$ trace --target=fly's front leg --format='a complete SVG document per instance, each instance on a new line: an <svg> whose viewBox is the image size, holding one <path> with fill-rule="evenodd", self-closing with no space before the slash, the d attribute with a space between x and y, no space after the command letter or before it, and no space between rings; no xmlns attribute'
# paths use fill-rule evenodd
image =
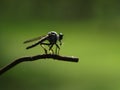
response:
<svg viewBox="0 0 120 90"><path fill-rule="evenodd" d="M56 45L55 54L58 54L58 49Z"/></svg>
<svg viewBox="0 0 120 90"><path fill-rule="evenodd" d="M56 48L55 53L59 55L60 48L58 44L54 44L56 45ZM58 52L57 50L58 48Z"/></svg>
<svg viewBox="0 0 120 90"><path fill-rule="evenodd" d="M54 54L54 51L51 47L50 53L51 51L51 54Z"/></svg>

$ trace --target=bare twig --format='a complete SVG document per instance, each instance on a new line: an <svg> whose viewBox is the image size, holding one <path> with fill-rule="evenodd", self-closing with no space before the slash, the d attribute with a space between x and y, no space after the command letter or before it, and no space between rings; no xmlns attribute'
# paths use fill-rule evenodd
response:
<svg viewBox="0 0 120 90"><path fill-rule="evenodd" d="M34 61L40 59L52 58L53 59L65 61L76 62L78 62L79 58L73 57L63 56L51 54L44 54L42 55L38 55L30 57L25 57L19 58L15 60L11 63L0 69L0 75L2 75L4 73L18 64L22 62L29 61Z"/></svg>

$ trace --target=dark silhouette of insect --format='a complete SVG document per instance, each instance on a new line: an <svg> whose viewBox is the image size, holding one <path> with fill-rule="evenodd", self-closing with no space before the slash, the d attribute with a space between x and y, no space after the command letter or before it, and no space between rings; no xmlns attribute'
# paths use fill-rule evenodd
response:
<svg viewBox="0 0 120 90"><path fill-rule="evenodd" d="M61 40L63 39L63 34L61 33L58 34L57 32L53 31L49 32L47 33L49 34L35 38L28 40L27 40L23 43L27 43L32 42L38 40L40 40L38 42L32 45L27 47L26 49L29 49L34 47L38 45L39 45L44 49L45 53L46 55L47 53L47 49L43 46L46 45L49 47L49 51L53 53L51 54L60 54L59 53L60 49L60 45L59 47L60 44L61 46L62 44ZM55 44L56 46L56 48L55 53L54 52L54 50L52 49ZM45 42L47 39L48 43ZM59 45L57 43L58 41L59 43Z"/></svg>

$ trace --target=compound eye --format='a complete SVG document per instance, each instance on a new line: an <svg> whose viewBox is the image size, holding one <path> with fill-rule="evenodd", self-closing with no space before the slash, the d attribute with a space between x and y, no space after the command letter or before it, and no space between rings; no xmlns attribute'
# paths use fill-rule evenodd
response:
<svg viewBox="0 0 120 90"><path fill-rule="evenodd" d="M61 33L59 33L59 40L62 40L63 38L63 34Z"/></svg>
<svg viewBox="0 0 120 90"><path fill-rule="evenodd" d="M61 33L59 33L59 35L64 35Z"/></svg>

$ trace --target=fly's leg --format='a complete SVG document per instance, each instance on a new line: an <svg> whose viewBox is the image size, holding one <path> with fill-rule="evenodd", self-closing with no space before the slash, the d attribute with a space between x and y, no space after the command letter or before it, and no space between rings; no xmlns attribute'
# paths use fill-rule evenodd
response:
<svg viewBox="0 0 120 90"><path fill-rule="evenodd" d="M40 46L44 49L45 53L46 55L47 53L47 51L45 47L43 46L45 45L40 44Z"/></svg>
<svg viewBox="0 0 120 90"><path fill-rule="evenodd" d="M50 43L40 43L40 46L44 49L45 53L46 54L47 54L47 50L44 46L44 45L48 45L49 47Z"/></svg>
<svg viewBox="0 0 120 90"><path fill-rule="evenodd" d="M54 44L56 45L56 48L55 53L59 55L60 48L58 44ZM58 50L57 51L57 49L58 49Z"/></svg>
<svg viewBox="0 0 120 90"><path fill-rule="evenodd" d="M50 53L51 51L51 54L54 54L54 51L51 47Z"/></svg>
<svg viewBox="0 0 120 90"><path fill-rule="evenodd" d="M56 45L55 54L58 54L58 49Z"/></svg>
<svg viewBox="0 0 120 90"><path fill-rule="evenodd" d="M51 44L49 47L49 52L50 50L51 54L54 54L54 52L52 48L54 44Z"/></svg>

